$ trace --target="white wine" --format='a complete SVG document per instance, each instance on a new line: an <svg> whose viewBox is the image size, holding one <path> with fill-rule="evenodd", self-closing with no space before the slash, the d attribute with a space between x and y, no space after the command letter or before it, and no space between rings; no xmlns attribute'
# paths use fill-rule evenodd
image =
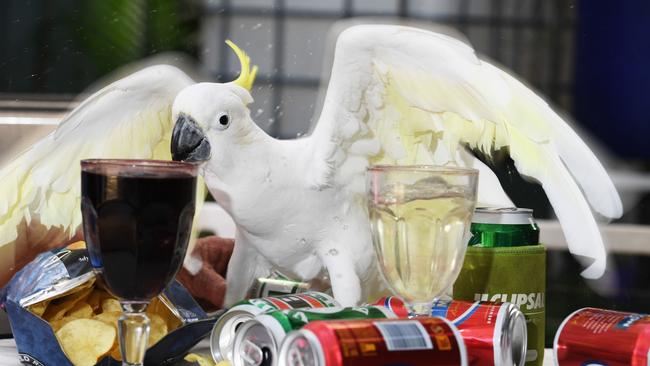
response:
<svg viewBox="0 0 650 366"><path fill-rule="evenodd" d="M412 303L421 303L430 302L432 298L440 296L455 279L461 267L466 249L470 224L474 206L474 199L457 193L446 192L446 194L425 198L415 198L402 202L396 200L386 201L369 201L369 211L375 248L384 277L394 292Z"/></svg>

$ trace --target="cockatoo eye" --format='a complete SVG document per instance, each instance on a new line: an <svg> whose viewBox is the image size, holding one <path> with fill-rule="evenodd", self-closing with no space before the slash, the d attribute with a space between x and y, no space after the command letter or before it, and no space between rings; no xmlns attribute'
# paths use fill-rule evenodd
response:
<svg viewBox="0 0 650 366"><path fill-rule="evenodd" d="M222 130L225 130L230 124L230 118L227 114L221 114L218 119L219 125L216 127Z"/></svg>

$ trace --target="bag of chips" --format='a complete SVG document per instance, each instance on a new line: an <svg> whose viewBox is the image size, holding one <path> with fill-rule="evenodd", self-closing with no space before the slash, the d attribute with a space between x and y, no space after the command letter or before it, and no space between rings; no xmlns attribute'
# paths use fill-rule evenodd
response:
<svg viewBox="0 0 650 366"><path fill-rule="evenodd" d="M21 362L28 365L86 366L99 365L105 366L122 365L117 336L117 321L121 314L120 302L106 291L92 270L86 250L82 247L78 249L67 248L41 254L33 261L17 273L3 290L0 300L8 314ZM215 319L206 314L182 285L174 281L163 293L151 302L147 309L151 328L145 365L169 365L183 359L190 349L210 332Z"/></svg>

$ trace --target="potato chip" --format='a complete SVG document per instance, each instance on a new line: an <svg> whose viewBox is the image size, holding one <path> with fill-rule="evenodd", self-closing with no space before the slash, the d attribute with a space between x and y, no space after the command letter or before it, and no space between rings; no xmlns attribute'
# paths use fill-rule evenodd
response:
<svg viewBox="0 0 650 366"><path fill-rule="evenodd" d="M160 297L155 297L157 298L152 299L147 309L147 315L151 316L153 314L157 315L164 319L167 324L168 331L174 330L183 325L182 321L179 318L179 316L175 315L164 302L160 300Z"/></svg>
<svg viewBox="0 0 650 366"><path fill-rule="evenodd" d="M66 313L65 317L86 318L91 318L94 314L92 307L88 304L82 301L75 303L75 305Z"/></svg>
<svg viewBox="0 0 650 366"><path fill-rule="evenodd" d="M165 336L168 332L167 323L159 316L155 314L148 314L150 321L150 332L148 342L148 347L150 347L156 343Z"/></svg>
<svg viewBox="0 0 650 366"><path fill-rule="evenodd" d="M46 300L32 305L28 307L28 310L34 314L40 317L44 314L50 302L49 300Z"/></svg>
<svg viewBox="0 0 650 366"><path fill-rule="evenodd" d="M187 354L184 359L184 361L197 363L201 366L230 366L230 363L226 361L222 362L219 363L215 365L211 358L208 357L203 355L193 353Z"/></svg>
<svg viewBox="0 0 650 366"><path fill-rule="evenodd" d="M58 320L62 319L67 312L75 306L78 302L82 301L89 295L93 288L87 288L82 290L60 298L51 301L49 305L43 314L42 318L50 322L53 320Z"/></svg>
<svg viewBox="0 0 650 366"><path fill-rule="evenodd" d="M68 245L66 248L71 250L80 249L86 249L86 245L85 241L78 241Z"/></svg>
<svg viewBox="0 0 650 366"><path fill-rule="evenodd" d="M109 298L102 300L101 305L103 313L104 312L121 312L122 310L121 306L118 300L113 298Z"/></svg>
<svg viewBox="0 0 650 366"><path fill-rule="evenodd" d="M104 299L112 298L112 296L107 292L103 290L95 288L86 300L88 304L92 307L94 312L101 312L101 304Z"/></svg>
<svg viewBox="0 0 650 366"><path fill-rule="evenodd" d="M62 348L72 363L76 366L91 366L95 365L98 359L110 351L114 345L116 340L116 332L115 328L97 320L87 319L77 319L68 323L56 332L56 336Z"/></svg>
<svg viewBox="0 0 650 366"><path fill-rule="evenodd" d="M84 302L78 302L75 306L68 311L63 318L59 319L51 320L50 325L55 332L68 323L73 320L80 319L86 319L91 318L94 314L90 306Z"/></svg>
<svg viewBox="0 0 650 366"><path fill-rule="evenodd" d="M114 326L117 330L117 322L120 317L123 314L120 312L103 312L103 313L95 315L93 319L101 321L105 323L106 324Z"/></svg>

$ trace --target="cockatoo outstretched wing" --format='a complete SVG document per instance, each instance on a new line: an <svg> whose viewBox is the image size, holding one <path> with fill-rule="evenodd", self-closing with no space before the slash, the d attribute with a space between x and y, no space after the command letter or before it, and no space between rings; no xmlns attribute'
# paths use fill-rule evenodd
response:
<svg viewBox="0 0 650 366"><path fill-rule="evenodd" d="M599 277L604 271L606 254L602 239L590 207L605 217L614 218L622 215L622 205L617 192L603 167L586 145L548 105L545 101L512 76L477 57L471 47L451 37L419 29L397 26L366 25L348 28L338 37L331 77L319 120L311 136L313 160L316 164L308 177L315 186L334 186L352 195L364 193L365 169L371 163L385 162L401 164L424 163L470 165L464 146L479 150L488 155L506 146L520 173L541 183L563 228L570 250L573 254L593 258L593 263L581 274L589 278ZM479 186L479 201L486 189L501 190L492 174L494 187Z"/></svg>
<svg viewBox="0 0 650 366"><path fill-rule="evenodd" d="M171 108L174 98L181 89L194 82L181 71L171 66L160 65L144 69L111 84L93 94L64 118L57 129L0 170L0 285L6 283L8 274L12 272L16 259L26 258L24 254L42 251L44 247L53 243L63 243L73 237L81 223L80 200L80 160L90 158L171 159L170 142L173 123L171 119Z"/></svg>

